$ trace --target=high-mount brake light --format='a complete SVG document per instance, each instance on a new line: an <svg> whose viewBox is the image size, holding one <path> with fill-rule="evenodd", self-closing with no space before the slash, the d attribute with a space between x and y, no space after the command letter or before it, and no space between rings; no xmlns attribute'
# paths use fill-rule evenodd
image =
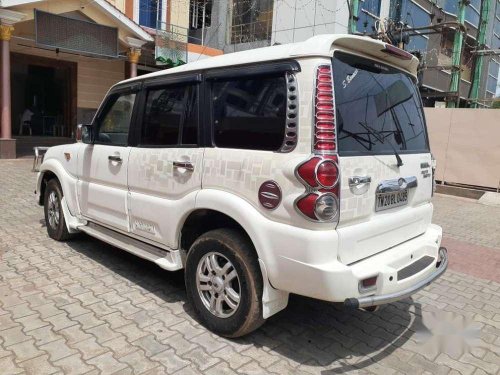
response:
<svg viewBox="0 0 500 375"><path fill-rule="evenodd" d="M335 118L335 110L332 69L331 63L317 66L315 78L313 138L312 145L313 154L310 158L299 165L296 170L296 175L306 188L306 192L296 200L295 205L298 211L307 218L313 221L328 222L338 221L339 207L339 174Z"/></svg>
<svg viewBox="0 0 500 375"><path fill-rule="evenodd" d="M385 44L385 48L382 51L386 53L396 57L400 59L407 60L411 60L414 56L410 53L394 46L389 44Z"/></svg>

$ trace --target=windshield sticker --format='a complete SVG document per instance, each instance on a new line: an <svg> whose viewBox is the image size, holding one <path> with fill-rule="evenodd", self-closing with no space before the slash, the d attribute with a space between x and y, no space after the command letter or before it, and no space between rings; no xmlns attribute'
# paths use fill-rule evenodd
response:
<svg viewBox="0 0 500 375"><path fill-rule="evenodd" d="M342 84L344 89L349 85L354 78L355 78L359 71L360 70L356 69L355 70L352 74L348 75L347 76L345 80L343 80Z"/></svg>

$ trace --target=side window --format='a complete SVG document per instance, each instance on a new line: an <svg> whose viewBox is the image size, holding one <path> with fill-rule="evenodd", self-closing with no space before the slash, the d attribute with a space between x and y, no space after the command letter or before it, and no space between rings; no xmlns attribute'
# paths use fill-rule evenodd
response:
<svg viewBox="0 0 500 375"><path fill-rule="evenodd" d="M197 114L197 92L195 85L176 85L165 87L152 89L148 90L142 128L141 140L140 145L164 146L181 145L196 145L198 133Z"/></svg>
<svg viewBox="0 0 500 375"><path fill-rule="evenodd" d="M212 102L214 139L216 147L277 151L281 146L285 137L286 115L286 85L285 74L280 75L262 76L246 78L240 78L216 81L212 82Z"/></svg>
<svg viewBox="0 0 500 375"><path fill-rule="evenodd" d="M111 102L107 107L106 111L99 122L100 124L96 140L100 143L123 146L128 145L128 135L133 111L136 94L133 93L112 96Z"/></svg>

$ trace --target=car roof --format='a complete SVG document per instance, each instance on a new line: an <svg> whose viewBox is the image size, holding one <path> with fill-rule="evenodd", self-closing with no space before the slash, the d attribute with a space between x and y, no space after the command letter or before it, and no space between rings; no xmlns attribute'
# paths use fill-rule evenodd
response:
<svg viewBox="0 0 500 375"><path fill-rule="evenodd" d="M416 57L406 60L389 55L383 52L386 44L382 41L363 36L358 36L346 34L325 34L315 36L301 42L266 47L221 55L189 63L173 68L151 73L128 79L119 83L120 84L133 82L151 78L157 78L173 74L192 71L196 71L229 66L235 66L248 64L306 57L331 57L333 50L337 47L356 53L372 56L406 71L415 76L419 61Z"/></svg>

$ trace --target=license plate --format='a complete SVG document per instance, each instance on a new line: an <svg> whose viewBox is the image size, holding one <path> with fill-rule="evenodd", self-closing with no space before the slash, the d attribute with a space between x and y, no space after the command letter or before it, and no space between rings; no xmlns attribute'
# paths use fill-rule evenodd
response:
<svg viewBox="0 0 500 375"><path fill-rule="evenodd" d="M376 195L376 204L375 211L380 211L389 209L405 205L408 203L408 189L407 189L396 192L379 194Z"/></svg>

